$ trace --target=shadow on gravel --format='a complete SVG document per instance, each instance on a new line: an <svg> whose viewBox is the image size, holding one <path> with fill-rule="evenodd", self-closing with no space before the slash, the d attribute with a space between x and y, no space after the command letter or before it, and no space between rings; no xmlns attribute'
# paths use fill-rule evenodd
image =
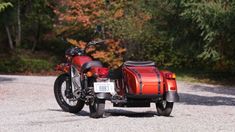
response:
<svg viewBox="0 0 235 132"><path fill-rule="evenodd" d="M81 110L80 112L76 113L70 113L78 116L89 116L89 113L87 111ZM69 113L67 112L66 112L60 109L48 109L49 111L62 112Z"/></svg>
<svg viewBox="0 0 235 132"><path fill-rule="evenodd" d="M191 89L197 91L203 91L215 93L219 94L234 95L235 95L235 88L233 87L218 86L210 86L212 87L208 86L196 85L193 85Z"/></svg>
<svg viewBox="0 0 235 132"><path fill-rule="evenodd" d="M15 78L5 77L0 77L0 83L3 82L8 82L16 80Z"/></svg>
<svg viewBox="0 0 235 132"><path fill-rule="evenodd" d="M105 117L116 116L123 116L136 118L140 117L138 118L147 117L151 117L158 116L157 112L152 111L140 112L135 112L126 110L118 109L106 109L105 112ZM79 113L70 113L78 116L88 116L90 115L89 112L81 110ZM57 109L47 109L50 111L62 112L69 113L64 111L63 110ZM170 116L168 117L172 117L174 116Z"/></svg>
<svg viewBox="0 0 235 132"><path fill-rule="evenodd" d="M213 106L217 106L221 105L228 106L235 106L235 98L228 97L216 96L211 96L213 97L207 96L203 96L191 94L185 93L179 93L180 98L180 102L178 103L180 103L188 105L198 105Z"/></svg>
<svg viewBox="0 0 235 132"><path fill-rule="evenodd" d="M132 117L136 118L140 117L138 118L147 117L151 117L158 116L157 112L152 111L140 112L135 112L126 110L116 109L109 109L104 111L106 112L105 114L107 117L112 116L121 116Z"/></svg>

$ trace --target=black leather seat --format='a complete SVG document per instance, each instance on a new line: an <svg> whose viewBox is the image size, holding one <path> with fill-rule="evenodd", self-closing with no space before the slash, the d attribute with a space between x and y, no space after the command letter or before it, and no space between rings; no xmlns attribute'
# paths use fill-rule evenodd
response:
<svg viewBox="0 0 235 132"><path fill-rule="evenodd" d="M81 71L83 72L87 72L91 67L102 67L102 63L99 61L90 61L82 65Z"/></svg>
<svg viewBox="0 0 235 132"><path fill-rule="evenodd" d="M124 61L124 66L155 66L155 63L151 61L126 61L125 63Z"/></svg>

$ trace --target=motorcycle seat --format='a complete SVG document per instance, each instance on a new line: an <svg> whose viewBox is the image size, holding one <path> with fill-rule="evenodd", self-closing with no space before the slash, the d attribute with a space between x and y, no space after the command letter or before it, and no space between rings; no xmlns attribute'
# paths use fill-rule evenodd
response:
<svg viewBox="0 0 235 132"><path fill-rule="evenodd" d="M81 71L83 72L87 72L91 67L102 67L102 63L99 61L88 61L90 62L86 62L86 63L82 65Z"/></svg>
<svg viewBox="0 0 235 132"><path fill-rule="evenodd" d="M154 62L150 61L126 61L125 63L124 61L124 66L156 66Z"/></svg>

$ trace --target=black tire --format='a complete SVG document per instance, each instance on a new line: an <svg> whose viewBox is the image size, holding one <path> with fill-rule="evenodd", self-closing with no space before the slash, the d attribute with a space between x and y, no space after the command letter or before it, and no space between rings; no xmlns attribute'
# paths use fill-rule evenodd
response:
<svg viewBox="0 0 235 132"><path fill-rule="evenodd" d="M62 84L67 81L65 80L69 78L69 75L67 74L61 74L60 77L59 75L55 81L54 86L54 94L57 102L62 109L67 112L73 113L77 113L82 110L82 109L84 106L84 101L80 100L76 100L78 101L75 103L76 104L72 106L65 101L65 99L62 94Z"/></svg>
<svg viewBox="0 0 235 132"><path fill-rule="evenodd" d="M168 102L165 100L162 101L158 102L157 101L156 106L157 112L159 116L170 116L170 115L172 111L174 102Z"/></svg>
<svg viewBox="0 0 235 132"><path fill-rule="evenodd" d="M89 105L90 115L90 117L95 118L99 118L103 117L105 110L105 100L95 99L94 103Z"/></svg>

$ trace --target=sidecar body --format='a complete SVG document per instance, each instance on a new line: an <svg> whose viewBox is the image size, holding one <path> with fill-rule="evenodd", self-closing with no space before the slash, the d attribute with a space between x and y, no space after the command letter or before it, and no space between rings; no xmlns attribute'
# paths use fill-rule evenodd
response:
<svg viewBox="0 0 235 132"><path fill-rule="evenodd" d="M179 97L177 92L177 88L175 74L169 71L161 71L157 69L155 63L150 61L128 61L123 64L123 65L121 69L121 73L118 80L117 78L116 81L116 91L118 95L118 97L111 100L113 102L114 106L121 107L149 107L151 102L158 103L164 101L171 102L175 102L179 101ZM119 101L122 100L124 101Z"/></svg>

